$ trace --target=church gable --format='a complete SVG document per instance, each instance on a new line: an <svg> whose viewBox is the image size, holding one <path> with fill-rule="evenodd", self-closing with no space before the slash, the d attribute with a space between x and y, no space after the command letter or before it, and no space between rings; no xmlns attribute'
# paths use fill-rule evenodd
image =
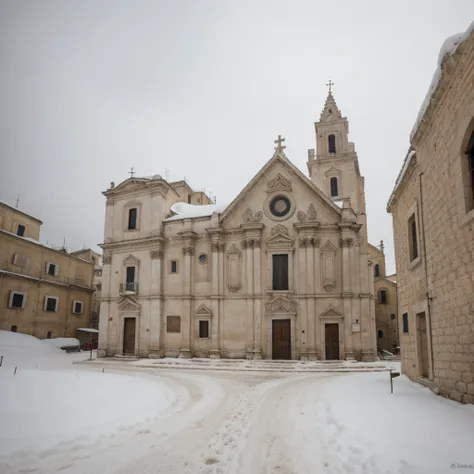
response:
<svg viewBox="0 0 474 474"><path fill-rule="evenodd" d="M340 221L341 213L339 208L281 153L276 153L273 157L257 174L222 214L220 221L223 226L229 228L238 227L242 224L265 222L267 226L274 225L272 221L283 222L295 216L299 210L308 215L308 204L313 203L309 213L310 218L315 220L316 213L323 222L333 224Z"/></svg>

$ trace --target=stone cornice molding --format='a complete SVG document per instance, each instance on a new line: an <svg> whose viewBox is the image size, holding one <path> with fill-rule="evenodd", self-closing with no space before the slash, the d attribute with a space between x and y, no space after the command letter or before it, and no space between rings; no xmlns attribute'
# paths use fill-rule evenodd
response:
<svg viewBox="0 0 474 474"><path fill-rule="evenodd" d="M128 249L137 247L146 246L152 244L162 243L166 240L160 235L155 235L153 236L148 236L148 237L129 240L124 240L113 242L106 242L98 245L104 250L123 249Z"/></svg>
<svg viewBox="0 0 474 474"><path fill-rule="evenodd" d="M294 228L299 232L310 230L314 231L319 229L322 227L321 226L320 222L316 221L308 221L304 222L294 223Z"/></svg>
<svg viewBox="0 0 474 474"><path fill-rule="evenodd" d="M262 231L265 226L263 223L261 223L251 222L253 223L249 223L241 224L241 229L248 233L252 231L258 231L255 233L258 233Z"/></svg>

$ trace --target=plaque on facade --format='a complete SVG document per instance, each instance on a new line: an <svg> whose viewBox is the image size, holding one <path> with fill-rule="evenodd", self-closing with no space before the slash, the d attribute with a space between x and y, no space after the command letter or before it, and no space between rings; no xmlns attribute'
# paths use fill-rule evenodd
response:
<svg viewBox="0 0 474 474"><path fill-rule="evenodd" d="M352 324L352 332L357 333L355 332L360 332L360 325L359 323L356 323Z"/></svg>

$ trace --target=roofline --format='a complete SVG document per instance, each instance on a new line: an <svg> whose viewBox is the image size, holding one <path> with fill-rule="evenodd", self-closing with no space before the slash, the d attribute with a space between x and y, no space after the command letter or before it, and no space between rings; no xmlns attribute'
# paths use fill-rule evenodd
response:
<svg viewBox="0 0 474 474"><path fill-rule="evenodd" d="M391 207L396 196L396 194L399 188L404 181L405 176L408 169L413 159L416 158L416 150L411 146L410 146L405 157L402 167L396 180L394 188L388 200L386 208L387 212L391 213Z"/></svg>
<svg viewBox="0 0 474 474"><path fill-rule="evenodd" d="M2 233L13 237L23 241L24 242L39 246L43 248L60 254L64 256L67 256L76 260L87 263L91 265L93 265L93 263L81 258L75 256L70 253L64 252L63 251L52 248L40 243L40 242L28 239L17 235L11 232L7 231L3 229L0 229L0 233Z"/></svg>
<svg viewBox="0 0 474 474"><path fill-rule="evenodd" d="M40 223L40 225L44 223L39 219L15 207L14 207L7 203L3 201L0 201L0 206L5 206L13 210L14 211L24 215Z"/></svg>

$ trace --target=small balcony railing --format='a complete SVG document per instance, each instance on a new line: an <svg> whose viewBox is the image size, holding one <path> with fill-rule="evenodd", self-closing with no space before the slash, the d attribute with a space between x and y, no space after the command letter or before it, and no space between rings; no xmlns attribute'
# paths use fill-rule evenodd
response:
<svg viewBox="0 0 474 474"><path fill-rule="evenodd" d="M121 283L120 286L120 292L123 293L132 293L137 294L138 292L138 282L128 282L126 283Z"/></svg>

